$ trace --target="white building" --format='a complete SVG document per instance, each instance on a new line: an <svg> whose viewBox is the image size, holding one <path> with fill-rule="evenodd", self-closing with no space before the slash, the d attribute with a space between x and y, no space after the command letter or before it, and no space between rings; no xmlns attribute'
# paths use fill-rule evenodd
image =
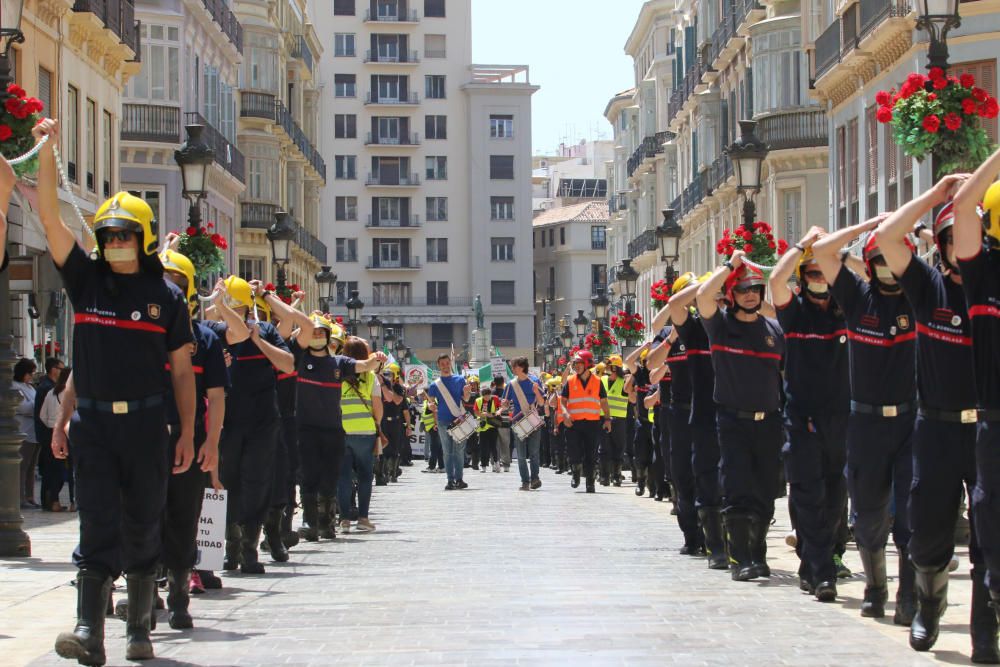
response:
<svg viewBox="0 0 1000 667"><path fill-rule="evenodd" d="M329 57L321 74L323 119L321 151L335 166L324 190L321 237L331 249L331 262L338 277L335 302L340 309L355 289L365 304L363 319L375 314L425 360L469 340L474 323L473 299L480 294L492 341L506 355L525 354L533 348L533 303L531 279L531 96L539 87L530 84L527 67L473 65L471 58L471 0L332 0L332 11L315 11L316 27Z"/></svg>

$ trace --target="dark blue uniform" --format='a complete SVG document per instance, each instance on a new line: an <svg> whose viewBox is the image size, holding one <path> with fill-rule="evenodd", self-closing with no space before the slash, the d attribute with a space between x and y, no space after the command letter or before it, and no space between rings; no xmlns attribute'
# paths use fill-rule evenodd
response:
<svg viewBox="0 0 1000 667"><path fill-rule="evenodd" d="M639 363L633 376L633 386L636 392L634 446L634 455L637 469L641 470L651 466L653 458L653 425L649 420L649 410L645 407L644 400L654 389L650 384L650 374L643 361Z"/></svg>
<svg viewBox="0 0 1000 667"><path fill-rule="evenodd" d="M285 516L290 519L294 509L296 495L295 488L299 480L299 455L297 439L296 404L297 372L285 373L276 370L277 392L280 423L276 459L274 488L272 492L271 503L273 507L285 507ZM282 532L288 532L285 526Z"/></svg>
<svg viewBox="0 0 1000 667"><path fill-rule="evenodd" d="M720 457L714 396L715 375L712 363L709 340L700 317L689 315L683 324L678 326L679 340L684 344L691 387L690 424L691 430L693 471L695 483L695 507L720 508L719 461Z"/></svg>
<svg viewBox="0 0 1000 667"><path fill-rule="evenodd" d="M73 351L76 361L74 376L80 420L72 424L70 436L74 452L81 537L73 559L80 569L118 576L121 572L143 574L154 569L161 551L161 521L169 477L167 424L168 355L193 341L186 299L179 289L155 273L113 274L104 263L90 260L79 246L74 246L60 270L75 316Z"/></svg>
<svg viewBox="0 0 1000 667"><path fill-rule="evenodd" d="M858 546L873 552L881 551L886 544L891 524L893 538L897 547L905 548L909 540L910 532L905 510L912 475L912 438L916 403L916 330L912 309L903 295L885 295L873 284L866 283L842 266L830 292L844 312L847 326L852 403L848 424L847 449L847 472L848 488L856 515L855 536ZM890 519L890 502L895 499L895 517Z"/></svg>
<svg viewBox="0 0 1000 667"><path fill-rule="evenodd" d="M846 323L842 311L830 300L825 308L812 302L805 294L799 294L777 309L778 319L786 338L785 405L785 425L788 439L782 451L798 539L796 548L801 560L799 575L814 585L837 580L833 558L846 507L846 483L845 479L847 418L850 406L850 394Z"/></svg>
<svg viewBox="0 0 1000 667"><path fill-rule="evenodd" d="M699 525L695 497L695 476L693 466L692 436L690 423L692 388L687 347L679 337L672 343L667 359L671 379L667 393L661 383L661 421L668 424L670 475L674 489L678 523L685 538L685 546L695 551L703 546L704 541Z"/></svg>
<svg viewBox="0 0 1000 667"><path fill-rule="evenodd" d="M205 488L210 482L209 476L203 472L197 461L197 454L206 440L206 402L208 389L228 387L228 371L226 367L222 344L217 335L202 322L193 322L194 348L191 359L196 381L196 415L194 441L196 454L195 461L187 471L169 478L167 502L164 515L163 534L163 565L170 570L180 571L192 569L197 557L196 541ZM180 438L180 419L172 394L167 403L171 450ZM173 460L172 451L168 451L168 466Z"/></svg>

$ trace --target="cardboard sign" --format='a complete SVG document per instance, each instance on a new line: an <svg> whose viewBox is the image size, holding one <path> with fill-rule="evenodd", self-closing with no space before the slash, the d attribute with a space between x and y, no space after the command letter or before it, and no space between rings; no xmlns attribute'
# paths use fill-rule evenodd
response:
<svg viewBox="0 0 1000 667"><path fill-rule="evenodd" d="M506 361L501 357L494 357L491 359L492 375L495 377L499 376L506 377Z"/></svg>
<svg viewBox="0 0 1000 667"><path fill-rule="evenodd" d="M428 370L426 366L420 365L406 365L404 368L404 375L406 379L406 383L410 386L414 387L418 390L425 390L429 385Z"/></svg>
<svg viewBox="0 0 1000 667"><path fill-rule="evenodd" d="M203 504L196 541L197 553L195 569L214 570L221 570L223 566L225 545L227 494L226 490L217 491L212 488L205 488Z"/></svg>

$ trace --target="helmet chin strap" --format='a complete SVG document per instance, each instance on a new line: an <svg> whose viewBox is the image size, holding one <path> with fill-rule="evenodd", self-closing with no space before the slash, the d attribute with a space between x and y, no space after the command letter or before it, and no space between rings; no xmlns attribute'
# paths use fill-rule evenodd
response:
<svg viewBox="0 0 1000 667"><path fill-rule="evenodd" d="M740 305L734 300L733 308L737 311L741 311L750 314L755 314L759 312L763 303L759 302L755 307L749 309L744 307Z"/></svg>
<svg viewBox="0 0 1000 667"><path fill-rule="evenodd" d="M812 289L811 285L807 285L806 290L809 296L817 300L824 301L830 299L830 293L828 289L826 291L818 292Z"/></svg>

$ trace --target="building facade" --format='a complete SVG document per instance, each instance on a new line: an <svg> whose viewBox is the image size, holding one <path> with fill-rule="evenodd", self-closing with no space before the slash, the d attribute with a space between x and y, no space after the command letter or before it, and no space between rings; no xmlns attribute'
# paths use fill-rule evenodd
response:
<svg viewBox="0 0 1000 667"><path fill-rule="evenodd" d="M355 289L365 304L364 319L374 314L424 360L469 341L474 324L473 301L480 295L491 340L505 355L526 354L533 346L533 303L531 279L531 96L537 88L530 84L527 67L472 65L470 0L333 0L332 11L317 12L316 23L330 57L322 70L321 98L324 110L323 153L333 156L335 168L323 192L323 238L332 249L331 263L338 278L335 303L340 312Z"/></svg>

